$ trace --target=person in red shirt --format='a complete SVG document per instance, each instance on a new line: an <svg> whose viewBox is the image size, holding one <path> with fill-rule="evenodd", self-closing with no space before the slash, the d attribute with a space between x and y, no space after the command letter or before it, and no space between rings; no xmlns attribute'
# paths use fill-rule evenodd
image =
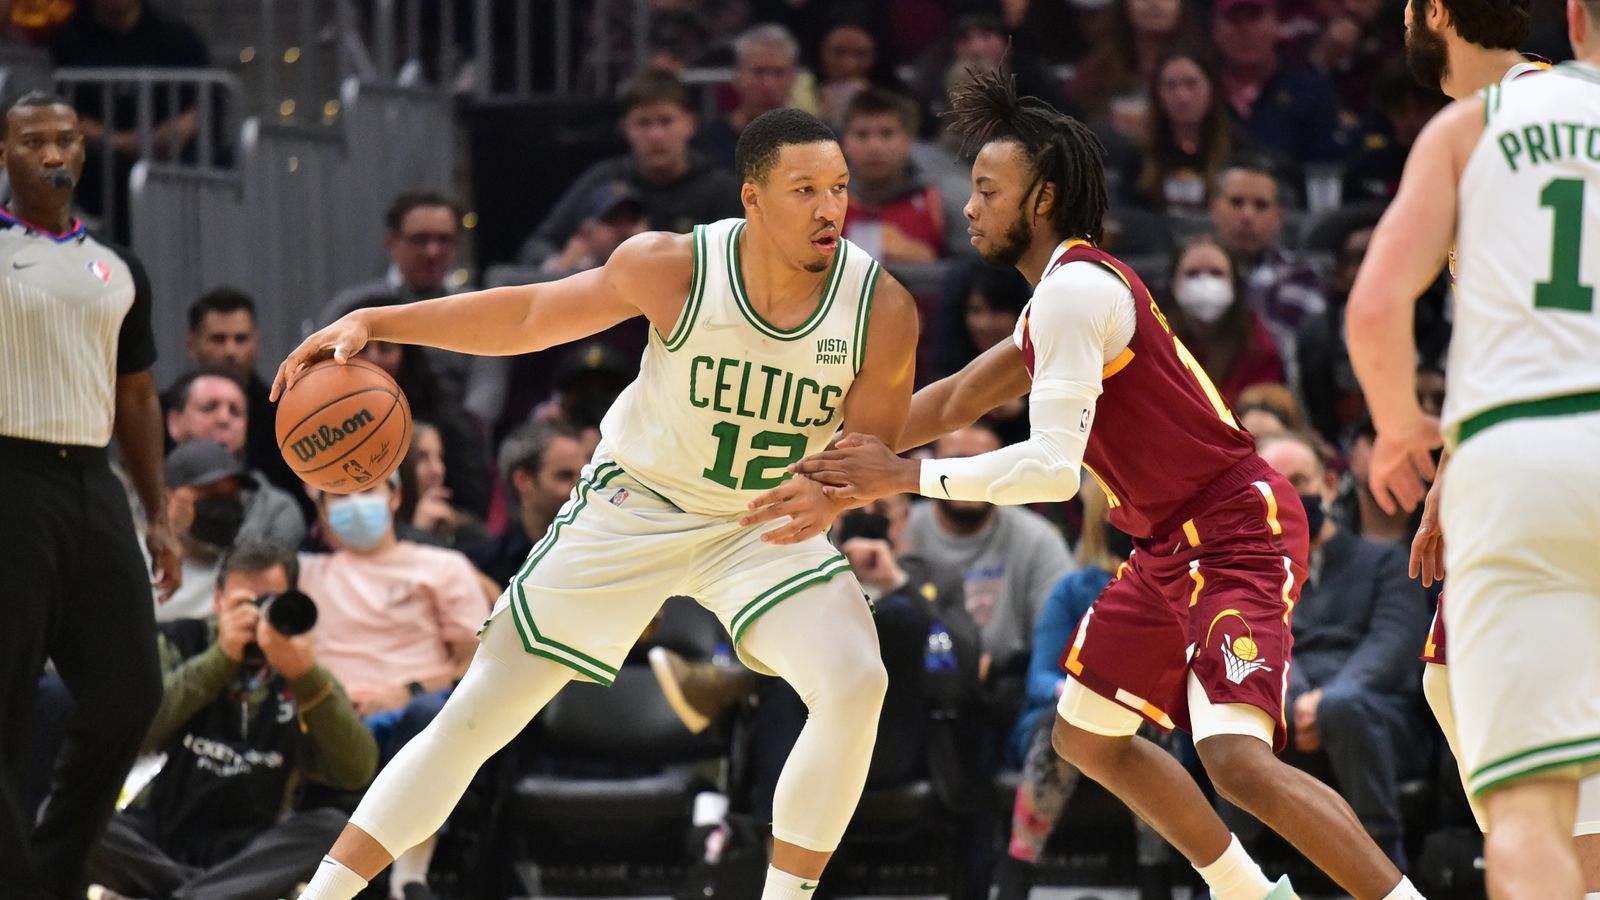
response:
<svg viewBox="0 0 1600 900"><path fill-rule="evenodd" d="M900 492L1004 504L1067 500L1078 491L1080 466L1106 491L1112 524L1135 538L1135 551L1081 621L1061 661L1068 674L1054 726L1053 745L1067 760L1116 794L1193 863L1219 900L1293 897L1286 877L1274 886L1231 834L1183 766L1137 732L1143 721L1190 731L1218 793L1268 824L1358 900L1421 897L1364 831L1352 810L1332 789L1275 758L1286 739L1283 698L1290 664L1291 614L1306 573L1309 525L1295 489L1254 453L1253 443L1134 271L1098 248L1107 202L1099 143L1085 126L1034 98L1019 99L1010 77L977 73L952 99L951 126L981 148L972 169L974 193L965 209L973 244L990 265L1015 265L1036 289L1011 341L996 345L958 373L916 393L900 445L913 447L977 419L984 411L1027 393L1033 432L1028 440L970 458L904 460L879 441L853 434L791 468L827 485L831 498L856 502ZM799 490L785 485L754 501L750 523L807 510ZM762 536L779 542L804 532L807 515Z"/></svg>

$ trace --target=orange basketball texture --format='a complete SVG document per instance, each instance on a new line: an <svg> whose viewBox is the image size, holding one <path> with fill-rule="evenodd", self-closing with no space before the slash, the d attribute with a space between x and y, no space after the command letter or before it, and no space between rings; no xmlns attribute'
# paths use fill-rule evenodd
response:
<svg viewBox="0 0 1600 900"><path fill-rule="evenodd" d="M386 478L406 455L412 432L411 414L407 400L388 373L373 363L358 358L342 365L330 359L314 364L303 371L293 387L285 391L277 403L275 429L280 451L291 469L305 482L324 491L341 494L356 492Z"/></svg>

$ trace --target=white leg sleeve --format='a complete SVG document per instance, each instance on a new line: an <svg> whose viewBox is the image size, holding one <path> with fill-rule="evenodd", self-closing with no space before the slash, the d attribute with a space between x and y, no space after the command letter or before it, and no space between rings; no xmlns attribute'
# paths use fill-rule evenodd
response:
<svg viewBox="0 0 1600 900"><path fill-rule="evenodd" d="M1444 664L1425 663L1422 682L1425 699L1447 741L1472 813L1480 831L1487 833L1487 816L1480 799L1473 797L1467 787L1466 773L1460 769L1460 756L1453 703L1449 690L1448 669Z"/></svg>
<svg viewBox="0 0 1600 900"><path fill-rule="evenodd" d="M845 574L786 599L757 619L742 638L740 649L785 679L806 703L810 714L787 760L775 788L773 837L806 850L825 853L835 851L859 801L871 760L887 678L881 658L876 629L857 581Z"/></svg>
<svg viewBox="0 0 1600 900"><path fill-rule="evenodd" d="M1187 676L1187 698L1193 738L1196 744L1209 737L1224 734L1230 734L1256 737L1269 747L1273 747L1276 727L1271 717L1264 711L1252 705L1240 703L1213 704L1197 676L1191 670Z"/></svg>
<svg viewBox="0 0 1600 900"><path fill-rule="evenodd" d="M379 774L350 820L396 857L436 833L482 764L513 738L574 674L571 669L524 651L509 613L496 616L487 628L469 670L433 722L399 752Z"/></svg>
<svg viewBox="0 0 1600 900"><path fill-rule="evenodd" d="M1580 782L1579 789L1576 822L1574 834L1578 836L1600 834L1600 776L1591 776Z"/></svg>
<svg viewBox="0 0 1600 900"><path fill-rule="evenodd" d="M1071 725L1093 734L1109 737L1124 737L1136 734L1144 720L1139 714L1092 691L1069 675L1058 700L1057 711L1059 716Z"/></svg>

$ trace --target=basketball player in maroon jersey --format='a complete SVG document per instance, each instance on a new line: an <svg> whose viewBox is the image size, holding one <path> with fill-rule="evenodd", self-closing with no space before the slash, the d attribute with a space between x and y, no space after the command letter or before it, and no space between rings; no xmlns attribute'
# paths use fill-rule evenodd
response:
<svg viewBox="0 0 1600 900"><path fill-rule="evenodd" d="M981 74L952 96L951 127L981 148L972 170L974 192L966 207L974 244L990 264L1015 265L1036 288L1011 342L1001 342L956 374L916 393L901 447L923 445L1026 393L1030 399L1031 439L969 459L901 459L878 440L852 435L792 468L828 485L836 497L863 500L900 492L1005 504L1067 500L1077 492L1081 465L1106 489L1113 524L1136 538L1136 551L1081 621L1062 662L1069 676L1058 707L1053 744L1066 759L1111 790L1185 855L1222 900L1293 897L1286 878L1273 886L1234 838L1179 762L1136 733L1143 719L1192 732L1202 761L1221 794L1272 827L1358 900L1421 897L1367 835L1349 806L1330 788L1273 756L1285 744L1291 613L1306 572L1308 538L1305 514L1294 489L1254 454L1253 442L1167 322L1137 274L1098 247L1107 200L1098 142L1083 125L1034 98L1018 99L1010 77ZM802 510L798 492L780 487L752 504L751 523ZM768 533L783 541L798 525Z"/></svg>

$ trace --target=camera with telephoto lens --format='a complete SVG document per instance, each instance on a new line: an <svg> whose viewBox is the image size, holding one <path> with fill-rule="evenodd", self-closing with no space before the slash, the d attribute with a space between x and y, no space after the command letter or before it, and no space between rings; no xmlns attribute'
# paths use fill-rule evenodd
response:
<svg viewBox="0 0 1600 900"><path fill-rule="evenodd" d="M291 589L284 592L264 595L251 601L260 609L261 617L274 629L285 637L295 637L307 633L315 626L318 616L316 604L308 594ZM252 641L245 649L243 664L247 667L259 666L265 663L265 657L258 644Z"/></svg>

